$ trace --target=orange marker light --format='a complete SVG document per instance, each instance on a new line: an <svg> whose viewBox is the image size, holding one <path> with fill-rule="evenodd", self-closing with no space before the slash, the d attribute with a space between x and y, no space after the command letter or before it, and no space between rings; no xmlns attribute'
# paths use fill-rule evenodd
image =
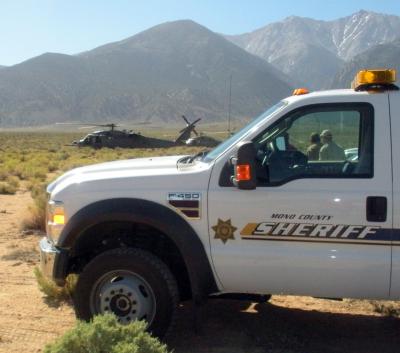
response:
<svg viewBox="0 0 400 353"><path fill-rule="evenodd" d="M306 88L298 88L294 90L292 94L293 95L302 95L310 93L308 92L310 91Z"/></svg>
<svg viewBox="0 0 400 353"><path fill-rule="evenodd" d="M65 219L64 215L57 215L57 214L53 216L53 223L55 224L64 225L65 221Z"/></svg>
<svg viewBox="0 0 400 353"><path fill-rule="evenodd" d="M246 164L242 165L237 165L236 168L236 177L237 181L246 181L251 180L251 170L250 165Z"/></svg>

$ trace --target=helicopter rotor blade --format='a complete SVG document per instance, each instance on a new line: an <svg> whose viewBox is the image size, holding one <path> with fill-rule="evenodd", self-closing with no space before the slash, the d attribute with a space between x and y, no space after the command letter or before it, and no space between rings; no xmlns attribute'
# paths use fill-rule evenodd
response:
<svg viewBox="0 0 400 353"><path fill-rule="evenodd" d="M202 119L200 118L198 118L198 119L191 123L191 125L194 125Z"/></svg>
<svg viewBox="0 0 400 353"><path fill-rule="evenodd" d="M189 122L185 116L186 115L182 115L182 119L186 122L187 125L191 125L190 124Z"/></svg>
<svg viewBox="0 0 400 353"><path fill-rule="evenodd" d="M54 124L59 125L71 125L76 126L83 125L87 126L89 124L85 123L87 124L81 123L74 123L62 122L58 122Z"/></svg>
<svg viewBox="0 0 400 353"><path fill-rule="evenodd" d="M93 126L83 126L78 128L79 130L84 129L92 129L95 127Z"/></svg>
<svg viewBox="0 0 400 353"><path fill-rule="evenodd" d="M191 123L187 125L188 126L184 128L179 131L179 133L181 133L188 130L188 129L191 130L195 128L196 123L200 121L201 119L202 118L198 118L198 119Z"/></svg>
<svg viewBox="0 0 400 353"><path fill-rule="evenodd" d="M107 127L112 128L118 127L121 125L117 124L112 123L108 124L100 124L95 126Z"/></svg>
<svg viewBox="0 0 400 353"><path fill-rule="evenodd" d="M56 123L56 125L67 125L84 126L101 127L116 127L121 126L118 124L111 123L109 124L99 124L81 123L74 123L62 122L58 122L60 123Z"/></svg>

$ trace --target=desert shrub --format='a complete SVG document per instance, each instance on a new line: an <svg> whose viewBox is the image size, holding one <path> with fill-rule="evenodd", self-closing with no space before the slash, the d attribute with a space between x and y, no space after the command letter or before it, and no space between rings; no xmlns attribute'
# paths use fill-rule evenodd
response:
<svg viewBox="0 0 400 353"><path fill-rule="evenodd" d="M35 189L41 184L41 180L39 179L32 179L30 180L25 184L28 191L32 192Z"/></svg>
<svg viewBox="0 0 400 353"><path fill-rule="evenodd" d="M13 176L8 176L6 179L7 183L12 186L16 188L18 188L20 184L18 178Z"/></svg>
<svg viewBox="0 0 400 353"><path fill-rule="evenodd" d="M20 180L24 180L25 179L24 168L24 164L14 164L14 160L10 161L9 162L6 167L7 167L9 175L12 175L19 178Z"/></svg>
<svg viewBox="0 0 400 353"><path fill-rule="evenodd" d="M9 174L8 171L5 166L4 166L0 164L0 181L2 181L6 180Z"/></svg>
<svg viewBox="0 0 400 353"><path fill-rule="evenodd" d="M0 194L7 194L11 195L16 193L17 189L17 187L6 182L0 182Z"/></svg>
<svg viewBox="0 0 400 353"><path fill-rule="evenodd" d="M23 230L36 230L45 231L46 213L46 212L40 209L35 205L33 205L28 207L28 212L26 216L21 220L20 228Z"/></svg>
<svg viewBox="0 0 400 353"><path fill-rule="evenodd" d="M46 346L43 353L100 353L104 352L111 353L168 353L167 347L145 331L145 323L138 321L132 322L127 325L123 325L119 324L115 316L110 314L96 316L90 323L79 321L76 323L75 327L68 331L60 338L52 344Z"/></svg>
<svg viewBox="0 0 400 353"><path fill-rule="evenodd" d="M49 300L57 303L70 300L75 288L77 280L77 275L72 274L67 277L65 285L61 287L56 285L55 283L43 275L43 274L38 267L34 267L34 274L40 291L44 293Z"/></svg>
<svg viewBox="0 0 400 353"><path fill-rule="evenodd" d="M58 170L58 164L54 162L50 162L47 166L47 167L48 172L53 172L57 170Z"/></svg>
<svg viewBox="0 0 400 353"><path fill-rule="evenodd" d="M67 160L70 156L70 154L64 151L62 152L58 155L58 159L61 161Z"/></svg>
<svg viewBox="0 0 400 353"><path fill-rule="evenodd" d="M46 189L46 183L38 183L32 188L31 193L33 199L38 208L45 210L47 202Z"/></svg>
<svg viewBox="0 0 400 353"><path fill-rule="evenodd" d="M24 167L22 175L22 179L28 180L31 179L35 178L36 179L45 180L48 172L47 168L45 164L41 165L38 165L32 162L31 163L27 163Z"/></svg>
<svg viewBox="0 0 400 353"><path fill-rule="evenodd" d="M374 311L385 316L396 317L400 317L400 308L397 302L389 302L371 301L372 306Z"/></svg>
<svg viewBox="0 0 400 353"><path fill-rule="evenodd" d="M46 212L47 198L45 186L45 183L37 182L38 183L33 183L28 186L31 192L34 203L33 205L29 207L29 212L27 216L22 220L21 224L21 228L27 230L40 230L44 231L46 226Z"/></svg>

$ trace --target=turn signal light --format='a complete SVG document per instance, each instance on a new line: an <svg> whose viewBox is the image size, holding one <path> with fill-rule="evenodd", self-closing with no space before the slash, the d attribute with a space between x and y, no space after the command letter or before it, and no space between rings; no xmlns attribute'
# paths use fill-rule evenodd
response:
<svg viewBox="0 0 400 353"><path fill-rule="evenodd" d="M251 169L249 164L245 164L243 165L237 165L236 168L236 180L239 181L246 181L251 180Z"/></svg>
<svg viewBox="0 0 400 353"><path fill-rule="evenodd" d="M393 84L396 80L396 70L392 69L370 69L366 70L362 70L357 73L351 85L351 88L356 90L360 88L361 86L366 85L388 85Z"/></svg>
<svg viewBox="0 0 400 353"><path fill-rule="evenodd" d="M293 95L302 95L310 93L308 92L310 91L306 88L298 88L294 90L292 94Z"/></svg>
<svg viewBox="0 0 400 353"><path fill-rule="evenodd" d="M53 216L53 223L56 224L60 225L64 225L65 221L65 219L64 215L58 214L57 214Z"/></svg>

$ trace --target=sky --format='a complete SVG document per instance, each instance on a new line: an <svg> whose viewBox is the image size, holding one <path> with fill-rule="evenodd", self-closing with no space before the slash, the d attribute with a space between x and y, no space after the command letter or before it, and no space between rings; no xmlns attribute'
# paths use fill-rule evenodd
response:
<svg viewBox="0 0 400 353"><path fill-rule="evenodd" d="M279 21L289 16L293 15L324 20L330 20L347 16L361 9L400 16L400 0L258 0L143 0L139 1L135 0L0 0L0 65L10 66L46 52L55 52L67 54L74 54L91 49L103 44L124 39L160 23L182 19L191 19L216 32L227 34L239 34L252 31L269 23Z"/></svg>

